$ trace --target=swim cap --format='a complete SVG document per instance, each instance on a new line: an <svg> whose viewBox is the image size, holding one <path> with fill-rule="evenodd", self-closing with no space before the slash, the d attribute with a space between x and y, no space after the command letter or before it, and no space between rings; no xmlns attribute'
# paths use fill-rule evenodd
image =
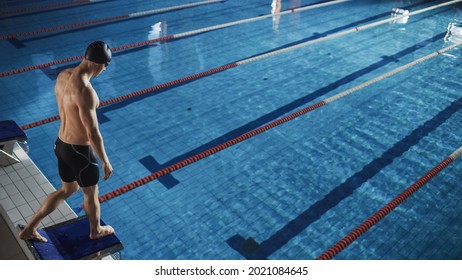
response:
<svg viewBox="0 0 462 280"><path fill-rule="evenodd" d="M108 45L102 41L95 41L88 46L85 53L85 58L88 60L98 64L103 64L107 67L110 62L112 57L112 53Z"/></svg>

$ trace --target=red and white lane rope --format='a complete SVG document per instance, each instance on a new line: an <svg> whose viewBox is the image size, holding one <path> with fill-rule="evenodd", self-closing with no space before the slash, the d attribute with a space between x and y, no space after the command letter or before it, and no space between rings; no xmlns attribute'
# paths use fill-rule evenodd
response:
<svg viewBox="0 0 462 280"><path fill-rule="evenodd" d="M100 102L100 107L106 106L125 100L143 95L158 90L178 85L179 84L201 78L205 76L211 75L237 66L236 63L232 63L219 67L215 68L196 74L195 74L178 79L141 90ZM21 129L26 130L32 128L55 121L60 119L59 114L51 117L28 124L21 126Z"/></svg>
<svg viewBox="0 0 462 280"><path fill-rule="evenodd" d="M352 1L350 0L339 0L335 1L331 1L323 3L311 5L309 6L297 8L293 8L289 10L277 13L258 16L259 17L250 18L232 22L218 25L200 29L182 33L175 35L174 34L175 38L179 38L189 36L214 30L233 26L245 23L247 23L264 19L276 16L284 15L313 9L328 6L342 3Z"/></svg>
<svg viewBox="0 0 462 280"><path fill-rule="evenodd" d="M460 147L423 176L408 188L392 200L382 208L346 236L317 258L319 260L329 260L333 258L371 228L412 195L421 188L462 154L462 147Z"/></svg>
<svg viewBox="0 0 462 280"><path fill-rule="evenodd" d="M439 8L457 3L462 1L462 0L455 0L425 8L405 15L402 15L378 21L373 23L360 26L347 30L330 35L313 40L286 48L264 54L257 56L238 62L238 66L239 65L247 63L267 57L293 50L307 46L313 44L327 40L343 36L352 33L378 26L394 21L400 18L411 16L426 12Z"/></svg>
<svg viewBox="0 0 462 280"><path fill-rule="evenodd" d="M157 90L163 89L200 78L232 68L236 67L239 65L255 61L253 58L239 61L215 68L199 73L188 76L148 88L124 95L100 102L100 107L106 106L118 102L150 93ZM386 78L411 67L417 64L434 57L440 54L448 51L461 45L462 42L450 46L433 53L397 68L394 70L359 85L320 102L326 104L332 102L356 91ZM59 120L59 116L57 115L21 126L22 129L25 130L58 120ZM261 59L267 57L267 55L257 56ZM273 55L281 52L279 51L275 51Z"/></svg>
<svg viewBox="0 0 462 280"><path fill-rule="evenodd" d="M107 18L88 21L57 26L51 27L25 32L14 34L0 36L0 40L12 39L15 38L34 35L60 30L75 28L83 26L92 25L106 22L115 21L143 16L156 14L171 11L192 7L196 6L203 5L220 2L222 2L225 0L208 0L206 1L198 2L182 5L151 10L116 16Z"/></svg>
<svg viewBox="0 0 462 280"><path fill-rule="evenodd" d="M3 15L8 15L20 13L31 12L35 11L44 10L61 7L77 5L83 5L92 3L97 2L101 2L106 1L108 0L81 0L79 1L74 1L70 2L58 3L40 6L24 8L15 10L0 11L0 16Z"/></svg>
<svg viewBox="0 0 462 280"><path fill-rule="evenodd" d="M233 26L241 24L255 21L264 19L275 16L274 14L270 14L261 16L232 22L208 27L204 28L171 35L150 40L138 42L116 47L110 49L114 52L143 46L163 41L168 41L198 34L215 30ZM81 59L84 57L81 55L41 64L33 66L26 67L18 69L0 73L0 77L4 77L29 71L69 62ZM309 6L300 8L295 8L289 11L280 12L279 15L284 15L289 13L293 13L318 8L350 1L352 0L338 0Z"/></svg>
<svg viewBox="0 0 462 280"><path fill-rule="evenodd" d="M104 202L152 181L160 177L182 168L218 152L228 148L266 131L317 109L327 104L344 97L350 94L382 80L405 70L456 47L462 44L462 41L461 43L453 45L416 60L403 66L375 78L317 103L300 110L287 116L274 121L214 147L190 157L175 164L169 166L131 183L103 195L99 199L100 202ZM459 151L456 155L460 155Z"/></svg>
<svg viewBox="0 0 462 280"><path fill-rule="evenodd" d="M409 14L383 20L369 24L357 27L341 32L337 33L282 49L257 56L237 62L238 65L244 64L268 57L300 48L313 44L339 37L355 32L374 27L396 20L398 18L422 13L445 6L454 4L462 1L462 0L456 0L441 4L440 4L416 11ZM273 14L229 23L205 28L182 33L159 38L152 40L145 41L117 47L113 48L113 52L151 44L156 42L172 40L218 29L234 25L257 20L263 18L269 17ZM43 64L23 68L0 73L0 77L3 77L37 69L81 59L84 57L80 55ZM314 8L320 5L324 6L331 2L300 8L305 10ZM336 2L334 3L346 2L341 0L340 2ZM288 11L282 13L288 13Z"/></svg>

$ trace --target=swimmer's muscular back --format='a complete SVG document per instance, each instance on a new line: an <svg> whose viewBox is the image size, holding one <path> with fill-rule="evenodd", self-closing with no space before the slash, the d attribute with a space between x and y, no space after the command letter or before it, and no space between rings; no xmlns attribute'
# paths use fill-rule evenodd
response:
<svg viewBox="0 0 462 280"><path fill-rule="evenodd" d="M61 120L61 124L59 132L59 138L64 142L69 144L84 145L90 145L89 132L86 128L97 126L96 111L99 101L96 93L89 82L84 79L74 68L65 70L59 74L55 88L55 92L58 105L59 113Z"/></svg>

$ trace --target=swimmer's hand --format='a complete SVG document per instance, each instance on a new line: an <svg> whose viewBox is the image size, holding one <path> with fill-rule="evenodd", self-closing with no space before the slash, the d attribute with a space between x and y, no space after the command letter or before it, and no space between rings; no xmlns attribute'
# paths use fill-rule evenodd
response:
<svg viewBox="0 0 462 280"><path fill-rule="evenodd" d="M107 180L112 174L113 173L113 169L109 161L105 163L103 163L103 169L104 175L103 180Z"/></svg>

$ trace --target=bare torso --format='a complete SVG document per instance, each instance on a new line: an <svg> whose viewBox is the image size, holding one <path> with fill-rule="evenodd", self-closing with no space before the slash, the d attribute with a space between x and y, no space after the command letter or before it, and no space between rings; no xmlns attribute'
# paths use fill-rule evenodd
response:
<svg viewBox="0 0 462 280"><path fill-rule="evenodd" d="M99 64L85 59L75 68L65 70L59 74L55 87L55 91L61 122L58 136L64 143L79 145L89 145L101 161L104 174L103 180L107 179L112 175L113 169L106 154L103 139L99 130L96 109L99 105L98 98L90 83L90 78L97 76L106 69L106 64ZM20 239L25 240L31 239L43 242L48 241L36 229L45 217L53 211L67 198L78 190L79 186L76 180L70 181L70 175L66 173L66 181L62 180L62 187L49 195L26 226L18 235ZM90 228L90 239L97 239L114 233L114 229L109 225L100 226L100 209L98 197L98 184L83 187L85 211L88 217ZM67 166L67 172L73 172L76 166ZM67 150L63 150L60 155L73 153ZM90 158L84 155L88 161L88 167L91 163ZM94 42L90 46L96 44L100 46L102 42ZM86 176L95 176L95 174L86 173ZM59 162L62 157L57 154ZM78 175L82 176L83 168Z"/></svg>
<svg viewBox="0 0 462 280"><path fill-rule="evenodd" d="M67 69L59 74L55 88L55 92L58 105L59 113L61 120L61 124L58 136L62 141L69 144L82 145L90 145L90 140L80 116L80 104L82 104L82 99L90 99L94 101L93 104L97 107L99 102L98 98L88 79L86 79L74 68L72 69Z"/></svg>

